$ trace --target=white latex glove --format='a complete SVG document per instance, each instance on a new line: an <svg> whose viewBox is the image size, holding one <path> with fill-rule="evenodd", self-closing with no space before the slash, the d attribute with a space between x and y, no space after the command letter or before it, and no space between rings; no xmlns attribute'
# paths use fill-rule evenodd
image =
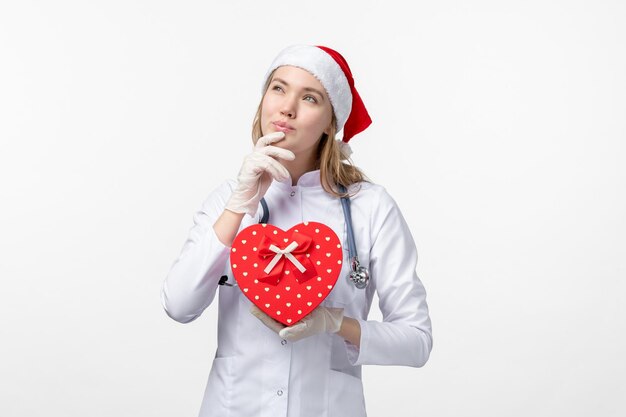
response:
<svg viewBox="0 0 626 417"><path fill-rule="evenodd" d="M344 315L344 309L319 306L293 326L286 327L279 331L279 336L285 339L293 342L322 332L335 333L340 330Z"/></svg>
<svg viewBox="0 0 626 417"><path fill-rule="evenodd" d="M251 304L250 312L262 322L269 328L278 334L280 330L286 327L281 323L275 320L257 307L255 304Z"/></svg>
<svg viewBox="0 0 626 417"><path fill-rule="evenodd" d="M284 138L284 132L275 132L259 138L252 152L245 157L237 178L238 184L226 205L226 209L238 213L246 213L252 216L256 215L260 199L264 196L273 179L282 180L290 177L288 170L275 158L287 160L295 160L295 154L288 150L270 145Z"/></svg>
<svg viewBox="0 0 626 417"><path fill-rule="evenodd" d="M265 325L277 333L282 338L293 342L322 332L335 333L340 330L344 315L344 309L319 306L293 326L287 327L275 320L259 309L256 305L252 304L251 313L261 320Z"/></svg>

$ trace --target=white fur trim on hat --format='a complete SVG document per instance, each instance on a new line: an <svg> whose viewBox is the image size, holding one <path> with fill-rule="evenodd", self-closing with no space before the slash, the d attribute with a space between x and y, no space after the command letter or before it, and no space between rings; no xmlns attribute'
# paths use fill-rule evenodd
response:
<svg viewBox="0 0 626 417"><path fill-rule="evenodd" d="M340 139L335 139L338 143L342 156L341 160L346 160L351 156L353 152L351 147L348 143L344 142Z"/></svg>
<svg viewBox="0 0 626 417"><path fill-rule="evenodd" d="M325 89L330 99L337 122L337 132L339 132L343 127L350 114L352 106L352 95L348 81L343 71L337 62L327 53L323 50L315 46L305 45L292 45L281 51L271 64L263 79L263 86L264 86L273 70L281 66L289 65L301 68L309 72L318 79Z"/></svg>

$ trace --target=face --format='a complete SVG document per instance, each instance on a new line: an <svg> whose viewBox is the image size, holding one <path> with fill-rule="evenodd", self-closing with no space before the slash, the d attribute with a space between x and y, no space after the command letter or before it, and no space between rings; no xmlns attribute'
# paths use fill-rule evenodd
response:
<svg viewBox="0 0 626 417"><path fill-rule="evenodd" d="M275 70L267 90L262 100L261 115L261 124L262 134L266 135L273 132L281 131L285 132L285 138L273 145L291 150L296 156L315 152L318 142L324 132L328 135L332 120L332 106L323 86L314 76L307 71L293 66L282 66Z"/></svg>

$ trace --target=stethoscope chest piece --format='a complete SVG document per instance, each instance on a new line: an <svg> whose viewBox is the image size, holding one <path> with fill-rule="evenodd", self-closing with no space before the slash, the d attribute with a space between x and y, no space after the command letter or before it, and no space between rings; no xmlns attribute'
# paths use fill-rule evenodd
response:
<svg viewBox="0 0 626 417"><path fill-rule="evenodd" d="M358 259L356 257L351 260L351 270L348 277L350 281L354 284L357 289L363 289L367 287L369 280L369 273L366 267L360 266Z"/></svg>

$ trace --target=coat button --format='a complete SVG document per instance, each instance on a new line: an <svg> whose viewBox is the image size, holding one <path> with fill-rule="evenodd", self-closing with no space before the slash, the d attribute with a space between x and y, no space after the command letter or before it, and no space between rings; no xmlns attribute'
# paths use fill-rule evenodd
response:
<svg viewBox="0 0 626 417"><path fill-rule="evenodd" d="M287 341L283 339L281 342L282 345L286 345Z"/></svg>
<svg viewBox="0 0 626 417"><path fill-rule="evenodd" d="M278 390L277 393L278 396L282 396L283 395L283 391L282 390Z"/></svg>
<svg viewBox="0 0 626 417"><path fill-rule="evenodd" d="M295 191L292 191L290 194L291 198L292 197L296 194Z"/></svg>

